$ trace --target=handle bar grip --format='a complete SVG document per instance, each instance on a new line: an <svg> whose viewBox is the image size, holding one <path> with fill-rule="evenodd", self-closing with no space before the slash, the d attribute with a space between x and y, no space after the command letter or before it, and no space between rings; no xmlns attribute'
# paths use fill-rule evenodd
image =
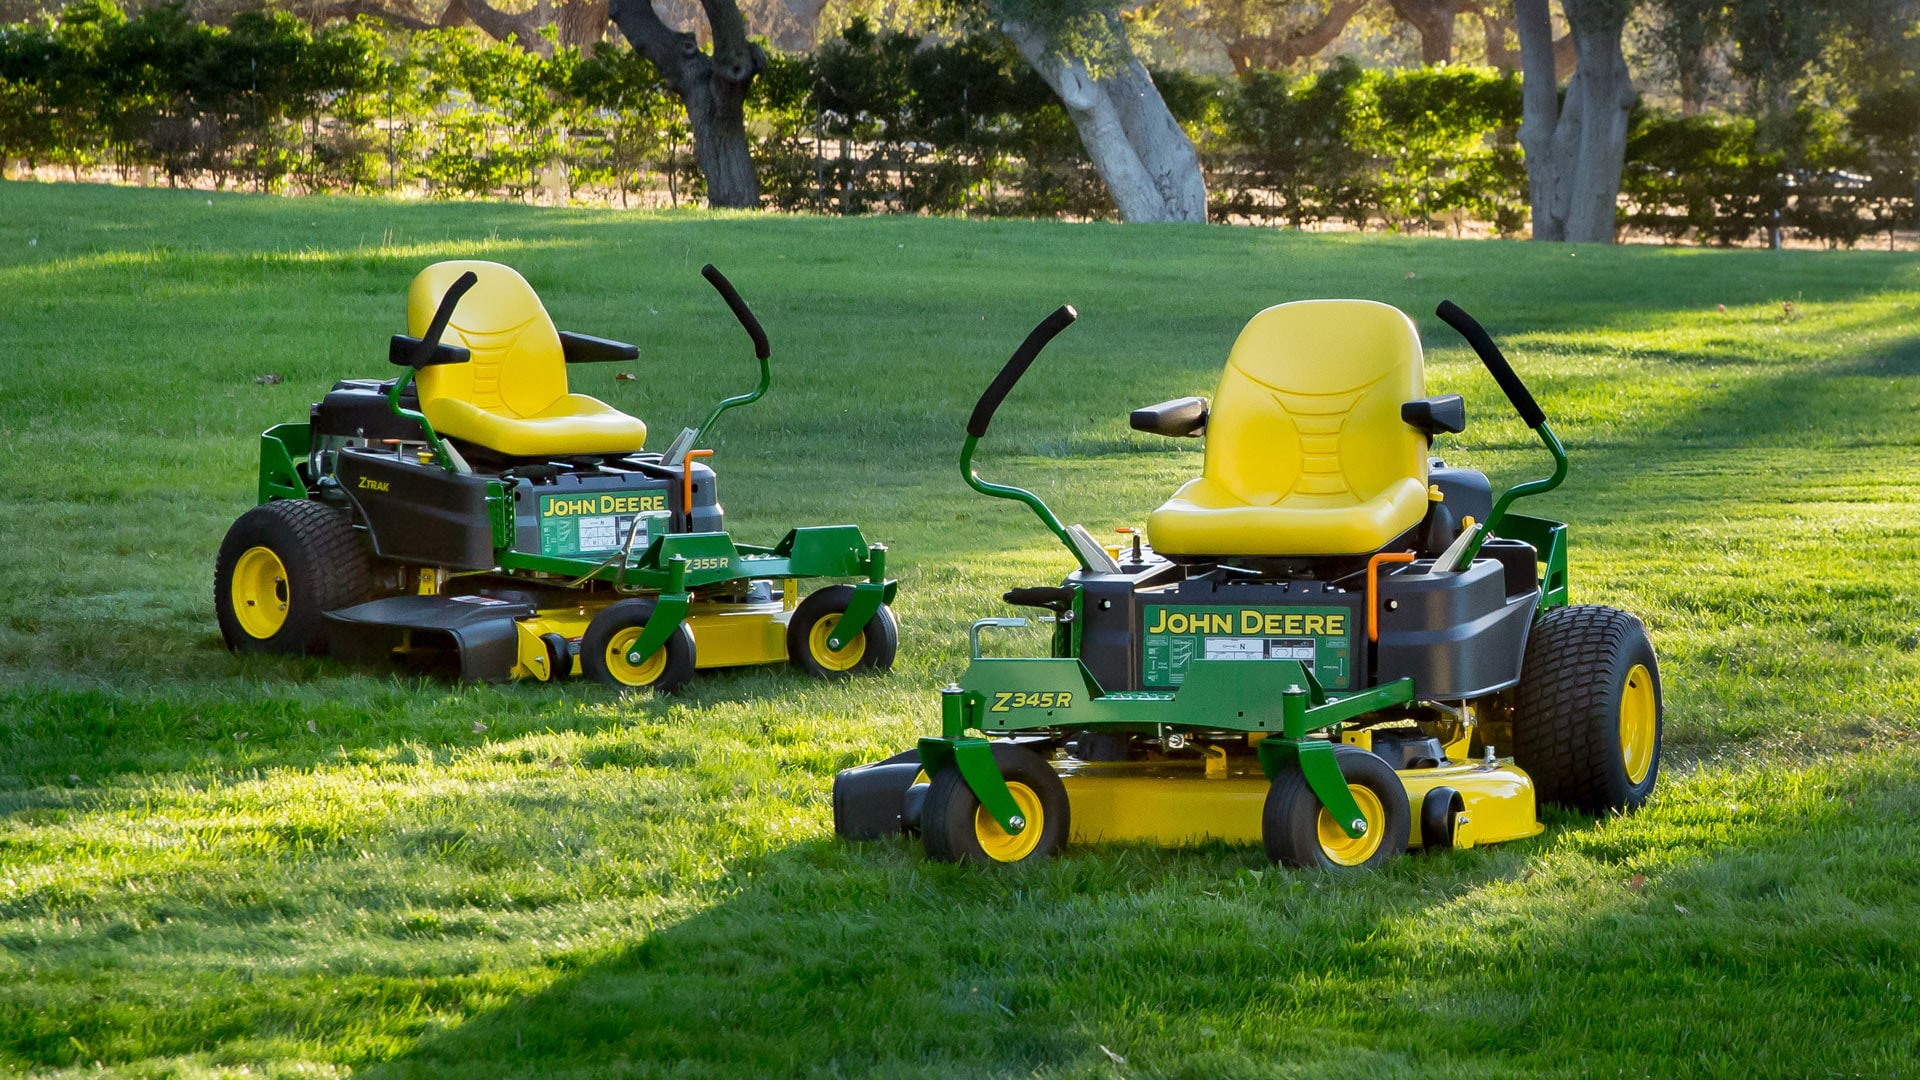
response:
<svg viewBox="0 0 1920 1080"><path fill-rule="evenodd" d="M1062 305L1043 320L1030 332L977 402L966 427L968 435L976 439L984 437L993 416L1007 395L1050 341L1077 319L1077 311L1071 305Z"/></svg>
<svg viewBox="0 0 1920 1080"><path fill-rule="evenodd" d="M450 320L452 314L461 298L478 283L478 275L472 271L466 271L447 290L417 348L415 367L426 366L425 362L432 358Z"/></svg>
<svg viewBox="0 0 1920 1080"><path fill-rule="evenodd" d="M1436 315L1459 333L1476 352L1489 372L1500 386L1528 428L1538 428L1545 420L1545 415L1530 392L1484 328L1468 314L1449 299L1438 304Z"/></svg>
<svg viewBox="0 0 1920 1080"><path fill-rule="evenodd" d="M754 344L756 357L761 360L767 360L770 355L770 344L767 336L758 320L727 278L711 263L702 266L701 274L716 290L748 333Z"/></svg>

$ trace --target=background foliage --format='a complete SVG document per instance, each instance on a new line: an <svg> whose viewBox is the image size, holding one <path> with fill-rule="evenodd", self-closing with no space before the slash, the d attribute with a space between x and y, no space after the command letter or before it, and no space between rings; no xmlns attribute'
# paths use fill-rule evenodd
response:
<svg viewBox="0 0 1920 1080"><path fill-rule="evenodd" d="M629 49L600 44L539 55L461 28L396 32L365 21L312 26L287 12L243 12L220 27L195 20L179 5L150 6L130 17L110 0L76 0L57 15L0 27L0 164L271 191L421 190L436 196L528 198L534 192L615 202L678 203L701 196L682 110L647 63ZM1109 217L1113 209L1062 107L1002 38L987 32L935 42L858 19L810 53L774 52L748 106L766 204L788 210ZM1303 227L1325 224L1419 230L1481 224L1508 235L1525 228L1526 180L1515 136L1521 113L1518 76L1466 65L1381 71L1341 57L1311 75L1262 70L1235 76L1156 71L1156 83L1201 150L1216 219ZM1624 188L1623 225L1668 239L1737 244L1777 226L1801 238L1848 246L1877 231L1913 227L1919 96L1898 87L1866 96L1848 113L1806 104L1781 121L1637 110Z"/></svg>

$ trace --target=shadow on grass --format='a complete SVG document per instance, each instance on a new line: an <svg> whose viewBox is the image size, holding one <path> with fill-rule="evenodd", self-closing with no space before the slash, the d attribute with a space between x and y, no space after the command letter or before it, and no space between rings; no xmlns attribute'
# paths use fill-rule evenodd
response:
<svg viewBox="0 0 1920 1080"><path fill-rule="evenodd" d="M1909 1068L1920 1044L1911 1024L1920 948L1908 925L1917 910L1920 807L1912 756L1788 775L1777 805L1724 806L1766 793L1776 782L1740 775L1692 785L1674 805L1636 818L1565 822L1542 840L1402 862L1375 876L1349 879L1269 869L1257 851L1216 847L1186 852L1107 846L1021 869L929 865L907 840L859 847L814 841L731 867L724 900L623 950L560 969L548 988L436 1035L363 1073L384 1080L412 1076L1325 1075L1541 1073L1806 1074L1833 1063L1874 1075Z"/></svg>

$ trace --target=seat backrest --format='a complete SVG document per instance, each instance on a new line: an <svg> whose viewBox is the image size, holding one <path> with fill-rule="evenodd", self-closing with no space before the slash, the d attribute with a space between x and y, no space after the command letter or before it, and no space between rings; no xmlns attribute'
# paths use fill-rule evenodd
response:
<svg viewBox="0 0 1920 1080"><path fill-rule="evenodd" d="M464 346L472 352L469 363L432 366L421 370L417 380L421 402L443 397L463 400L486 411L522 418L540 413L569 392L559 335L535 292L516 270L494 262L464 260L433 263L412 280L408 296L408 331L417 337L425 332L446 290L469 269L479 277L477 283L460 301L442 339L447 343Z"/></svg>
<svg viewBox="0 0 1920 1080"><path fill-rule="evenodd" d="M1271 507L1283 501L1302 506L1333 508L1365 502L1405 478L1427 479L1428 447L1424 437L1400 417L1402 403L1425 397L1422 349L1416 328L1406 315L1390 305L1360 300L1312 300L1275 305L1257 314L1238 336L1210 407L1206 430L1204 474L1246 504Z"/></svg>

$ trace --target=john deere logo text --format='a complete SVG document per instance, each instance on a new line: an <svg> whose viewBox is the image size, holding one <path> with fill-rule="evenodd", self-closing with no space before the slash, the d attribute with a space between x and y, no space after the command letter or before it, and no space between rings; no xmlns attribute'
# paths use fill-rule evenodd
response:
<svg viewBox="0 0 1920 1080"><path fill-rule="evenodd" d="M390 485L388 481L374 479L367 476L361 476L357 485L359 489L381 492L388 492Z"/></svg>
<svg viewBox="0 0 1920 1080"><path fill-rule="evenodd" d="M543 510L544 517L568 517L598 514L625 514L666 510L665 495L627 495L603 494L598 496L566 497L553 497L546 500Z"/></svg>
<svg viewBox="0 0 1920 1080"><path fill-rule="evenodd" d="M1336 611L1319 614L1297 613L1270 613L1252 610L1189 613L1161 608L1155 610L1154 624L1146 628L1148 634L1219 634L1308 636L1313 635L1338 637L1346 634L1346 612Z"/></svg>

